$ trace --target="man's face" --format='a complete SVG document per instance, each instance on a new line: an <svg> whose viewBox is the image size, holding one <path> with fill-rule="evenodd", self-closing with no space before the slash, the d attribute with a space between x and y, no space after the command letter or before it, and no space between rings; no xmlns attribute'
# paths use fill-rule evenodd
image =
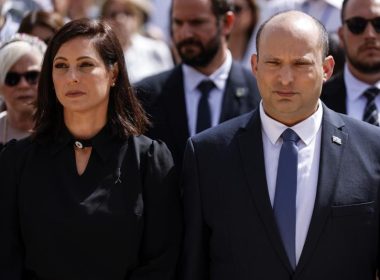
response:
<svg viewBox="0 0 380 280"><path fill-rule="evenodd" d="M173 0L172 21L172 36L178 52L183 62L191 66L198 67L203 67L208 65L213 59L221 48L222 33L220 23L218 23L215 15L213 14L211 6L211 1L207 0Z"/></svg>
<svg viewBox="0 0 380 280"><path fill-rule="evenodd" d="M380 73L380 34L376 32L373 26L368 23L362 33L358 34L355 34L350 31L347 23L344 23L342 27L339 30L339 34L341 41L346 53L347 61L349 67L354 69L359 72L371 74L372 73ZM344 21L349 20L356 17L360 17L366 19L373 19L380 16L380 0L350 0L347 4L344 14Z"/></svg>
<svg viewBox="0 0 380 280"><path fill-rule="evenodd" d="M334 63L332 56L322 60L322 46L318 28L308 20L297 19L290 21L286 19L280 21L273 19L274 23L269 23L264 29L261 36L259 46L259 59L255 54L252 58L252 63L253 71L257 79L258 85L262 99L265 112L274 119L286 125L291 126L307 118L316 111L323 81L330 77Z"/></svg>

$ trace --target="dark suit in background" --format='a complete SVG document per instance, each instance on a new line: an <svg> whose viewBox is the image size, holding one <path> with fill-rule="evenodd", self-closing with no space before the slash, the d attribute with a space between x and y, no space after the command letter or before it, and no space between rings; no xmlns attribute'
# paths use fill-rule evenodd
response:
<svg viewBox="0 0 380 280"><path fill-rule="evenodd" d="M308 280L375 280L375 272L378 267L379 208L380 164L380 130L375 127L336 113L324 106L322 125L321 152L316 200L308 233L300 259L293 273L278 232L268 192L265 169L260 117L259 110L237 118L191 138L186 149L184 165L184 206L185 212L184 279L189 280L197 279L228 280L232 279L247 280L265 279L272 280L287 280L291 279ZM331 141L334 136L341 139L341 144Z"/></svg>
<svg viewBox="0 0 380 280"><path fill-rule="evenodd" d="M173 155L176 164L181 165L186 142L190 135L189 132L186 109L182 67L180 65L171 70L145 79L136 85L137 93L151 119L153 126L147 133L152 139L161 139L167 144ZM224 93L221 113L219 122L222 122L250 111L258 106L260 99L257 88L256 81L251 72L234 62L233 63L227 81Z"/></svg>
<svg viewBox="0 0 380 280"><path fill-rule="evenodd" d="M380 43L380 34L376 31L372 25L365 25L364 28L352 32L346 20L348 20L356 17L363 18L367 20L379 17L380 15L379 2L368 0L351 0L343 2L342 9L342 21L344 22L338 31L341 46L343 47L345 55L345 61L346 65L343 72L334 77L323 86L323 90L321 98L326 105L333 110L342 113L347 114L347 101L349 101L350 115L361 120L365 113L365 109L361 112L352 113L351 102L356 103L347 98L347 90L346 85L350 90L351 95L351 83L354 78L358 82L363 83L370 87L376 86L380 79L380 71L379 67L380 55L379 51L371 51L371 48L379 49ZM347 80L347 74L345 75L342 73L349 73L353 77ZM377 107L379 107L379 97L377 97ZM362 92L357 92L358 95L364 93L365 87Z"/></svg>
<svg viewBox="0 0 380 280"><path fill-rule="evenodd" d="M347 96L346 89L343 72L341 72L334 76L323 85L321 99L324 103L326 105L331 109L335 111L340 113L347 114L346 104L346 100Z"/></svg>

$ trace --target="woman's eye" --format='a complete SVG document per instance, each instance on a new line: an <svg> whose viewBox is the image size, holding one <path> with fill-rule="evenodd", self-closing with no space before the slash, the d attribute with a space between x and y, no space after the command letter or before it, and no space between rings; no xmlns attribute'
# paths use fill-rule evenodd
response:
<svg viewBox="0 0 380 280"><path fill-rule="evenodd" d="M67 68L68 66L64 63L56 63L54 66L54 67L59 69L63 68Z"/></svg>
<svg viewBox="0 0 380 280"><path fill-rule="evenodd" d="M93 64L88 62L83 62L85 63L81 63L80 66L81 67L93 67L94 65Z"/></svg>

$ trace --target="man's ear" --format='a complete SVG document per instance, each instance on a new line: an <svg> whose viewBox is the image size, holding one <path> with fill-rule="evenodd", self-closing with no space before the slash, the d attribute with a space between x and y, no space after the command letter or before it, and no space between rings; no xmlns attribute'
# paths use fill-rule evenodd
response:
<svg viewBox="0 0 380 280"><path fill-rule="evenodd" d="M323 66L323 81L325 82L332 76L334 68L335 63L334 58L330 55L324 59Z"/></svg>
<svg viewBox="0 0 380 280"><path fill-rule="evenodd" d="M251 67L253 75L256 77L257 73L258 61L258 56L257 54L253 54L251 57Z"/></svg>

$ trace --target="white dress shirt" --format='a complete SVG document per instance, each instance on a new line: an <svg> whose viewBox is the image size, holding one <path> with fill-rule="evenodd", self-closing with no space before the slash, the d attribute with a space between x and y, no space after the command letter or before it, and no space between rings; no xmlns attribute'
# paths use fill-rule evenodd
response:
<svg viewBox="0 0 380 280"><path fill-rule="evenodd" d="M297 182L296 209L296 262L298 263L306 239L313 211L317 189L320 153L321 145L321 126L323 111L320 100L318 109L315 113L305 120L291 127L297 134L301 138L297 145L299 150L298 155ZM264 153L266 176L269 195L272 206L274 201L279 155L282 144L281 134L289 127L271 118L265 113L261 101L260 106L260 114L262 126L262 134Z"/></svg>
<svg viewBox="0 0 380 280"><path fill-rule="evenodd" d="M200 82L206 79L212 80L216 87L210 91L208 102L209 101L211 113L211 125L215 126L219 124L222 107L223 97L227 80L232 64L232 56L229 50L227 52L226 59L222 65L213 73L209 77L199 72L195 69L187 65L183 64L182 66L184 86L186 107L189 131L190 137L196 134L197 111L201 93L197 88Z"/></svg>
<svg viewBox="0 0 380 280"><path fill-rule="evenodd" d="M367 98L363 95L364 91L370 87L375 87L380 88L380 80L374 85L367 84L359 80L352 75L348 68L347 64L345 64L344 69L344 79L346 90L347 97L346 102L347 115L357 119L362 120L365 108L367 102ZM380 114L380 96L379 95L374 99Z"/></svg>

